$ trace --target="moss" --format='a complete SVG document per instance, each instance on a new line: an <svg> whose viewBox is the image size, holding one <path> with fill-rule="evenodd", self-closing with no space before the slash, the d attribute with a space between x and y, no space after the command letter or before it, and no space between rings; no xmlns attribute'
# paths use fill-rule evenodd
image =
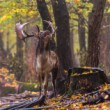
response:
<svg viewBox="0 0 110 110"><path fill-rule="evenodd" d="M26 91L26 90L29 91L36 91L34 92L38 91L38 86L36 89L35 85L36 87L37 83L27 83L19 82L19 83L21 86L20 93ZM3 87L1 91L0 96L5 96L5 95L17 93L16 92L14 87Z"/></svg>
<svg viewBox="0 0 110 110"><path fill-rule="evenodd" d="M25 90L32 91L38 91L38 88L34 87L38 84L32 83L22 83L22 86L20 92L24 92Z"/></svg>
<svg viewBox="0 0 110 110"><path fill-rule="evenodd" d="M19 93L21 93L27 90L27 91L31 91L35 92L39 91L38 84L39 83L30 83L18 82L18 83L21 87ZM1 91L0 96L4 96L9 94L13 94L16 93L15 88L13 87L3 87L2 92ZM50 81L49 84L48 90L52 90L52 87Z"/></svg>
<svg viewBox="0 0 110 110"><path fill-rule="evenodd" d="M3 89L1 95L2 96L4 96L8 94L14 94L15 93L15 89L12 87L3 87Z"/></svg>

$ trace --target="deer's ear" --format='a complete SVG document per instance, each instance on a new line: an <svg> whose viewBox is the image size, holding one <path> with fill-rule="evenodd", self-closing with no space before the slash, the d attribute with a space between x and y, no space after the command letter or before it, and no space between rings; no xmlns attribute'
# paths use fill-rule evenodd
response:
<svg viewBox="0 0 110 110"><path fill-rule="evenodd" d="M32 32L34 35L34 37L39 38L40 29L37 25L35 26L34 27L34 31Z"/></svg>
<svg viewBox="0 0 110 110"><path fill-rule="evenodd" d="M37 32L33 32L34 36L35 37L39 39L39 33Z"/></svg>
<svg viewBox="0 0 110 110"><path fill-rule="evenodd" d="M36 25L36 29L38 32L39 34L40 30L40 29L38 25Z"/></svg>

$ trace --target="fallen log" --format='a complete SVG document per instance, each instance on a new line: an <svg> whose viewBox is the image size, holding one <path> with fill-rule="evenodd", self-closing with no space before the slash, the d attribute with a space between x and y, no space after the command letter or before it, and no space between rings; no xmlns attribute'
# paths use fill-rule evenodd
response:
<svg viewBox="0 0 110 110"><path fill-rule="evenodd" d="M87 105L87 104L97 104L108 100L110 100L110 90L100 91L99 90L98 91L96 91L86 94L82 97L82 99L84 102L82 102L83 105ZM87 99L86 101L85 99ZM84 100L85 100L85 101Z"/></svg>
<svg viewBox="0 0 110 110"><path fill-rule="evenodd" d="M41 97L36 99L28 100L24 102L14 105L1 109L4 110L17 110L18 109L27 107L28 108L38 105L41 105L39 106L44 105L45 101L45 96L44 95L42 96Z"/></svg>
<svg viewBox="0 0 110 110"><path fill-rule="evenodd" d="M0 110L14 110L12 109L18 106L22 105L28 101L25 101L23 102L9 106L10 107L3 108Z"/></svg>

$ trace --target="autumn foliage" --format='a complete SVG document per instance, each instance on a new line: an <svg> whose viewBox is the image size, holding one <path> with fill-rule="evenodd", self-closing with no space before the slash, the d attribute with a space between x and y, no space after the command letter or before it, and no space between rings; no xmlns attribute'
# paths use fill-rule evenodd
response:
<svg viewBox="0 0 110 110"><path fill-rule="evenodd" d="M0 86L5 87L16 87L17 86L17 82L14 74L8 72L10 71L8 69L3 67L3 68L0 69Z"/></svg>

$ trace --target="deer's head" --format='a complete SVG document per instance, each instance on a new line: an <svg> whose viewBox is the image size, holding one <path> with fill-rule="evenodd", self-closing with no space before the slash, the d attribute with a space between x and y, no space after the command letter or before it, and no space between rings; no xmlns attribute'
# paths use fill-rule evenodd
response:
<svg viewBox="0 0 110 110"><path fill-rule="evenodd" d="M48 23L48 24L51 28L51 33L49 30L41 31L40 30L38 26L37 25L35 30L37 30L31 33L33 34L30 35L28 34L23 30L24 26L28 25L29 23L29 22L22 24L19 22L20 23L16 23L15 30L17 35L21 40L25 41L26 38L32 37L36 37L38 40L39 41L38 44L41 49L46 49L49 44L49 42L52 38L54 33L55 33L55 31L51 22L49 21L44 20L44 22Z"/></svg>

